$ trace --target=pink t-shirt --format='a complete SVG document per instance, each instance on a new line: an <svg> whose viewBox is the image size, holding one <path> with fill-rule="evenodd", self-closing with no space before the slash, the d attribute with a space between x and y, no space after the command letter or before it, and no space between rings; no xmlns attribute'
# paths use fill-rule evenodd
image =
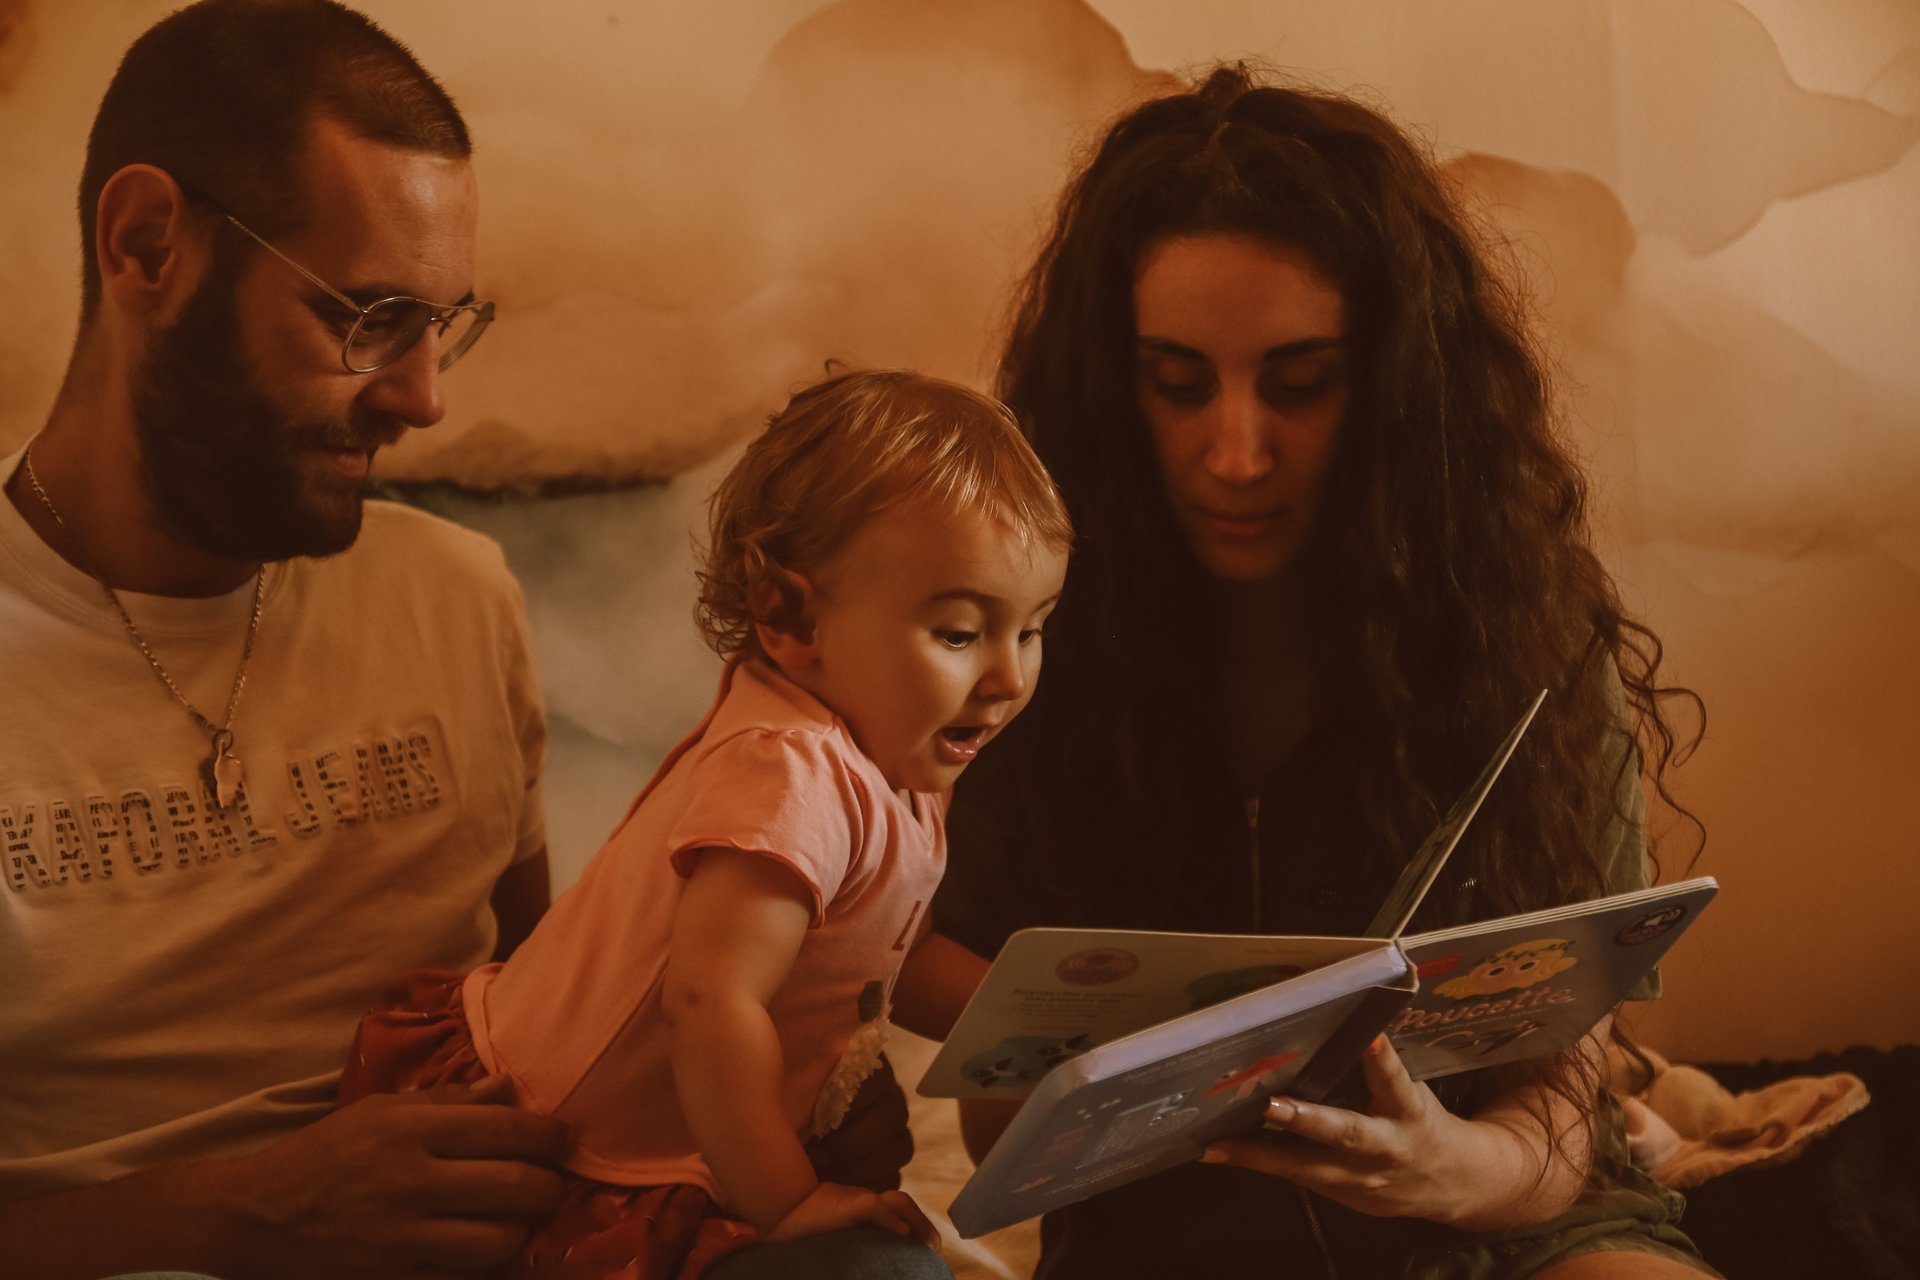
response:
<svg viewBox="0 0 1920 1280"><path fill-rule="evenodd" d="M784 1056L784 1110L802 1138L835 1124L860 1075L876 1060L892 985L945 866L944 795L900 797L855 745L843 721L765 662L747 659L727 666L716 705L697 730L670 752L613 836L510 960L471 973L462 992L477 1051L491 1072L512 1077L520 1105L572 1124L578 1141L567 1168L616 1185L694 1184L719 1194L678 1107L660 1002L674 915L699 848L724 847L765 854L792 868L813 892L813 920L788 978L768 1005Z"/></svg>

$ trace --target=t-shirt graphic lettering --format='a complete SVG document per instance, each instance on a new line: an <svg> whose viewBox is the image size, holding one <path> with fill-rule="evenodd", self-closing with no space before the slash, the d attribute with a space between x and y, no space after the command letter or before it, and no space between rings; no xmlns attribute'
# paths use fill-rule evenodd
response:
<svg viewBox="0 0 1920 1280"><path fill-rule="evenodd" d="M269 824L255 793L243 781L232 805L222 811L197 775L191 782L169 779L117 789L55 786L0 795L0 864L11 892L69 888L110 880L118 873L140 877L170 870L181 871L238 858L284 843L281 827ZM326 832L433 810L442 802L443 787L436 771L445 757L436 726L422 726L396 734L368 736L295 754L285 761L286 796L281 825L297 841L309 840Z"/></svg>

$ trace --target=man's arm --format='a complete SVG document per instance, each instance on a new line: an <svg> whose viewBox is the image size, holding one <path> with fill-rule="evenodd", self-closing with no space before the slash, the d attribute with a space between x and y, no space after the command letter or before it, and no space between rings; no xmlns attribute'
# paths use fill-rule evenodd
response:
<svg viewBox="0 0 1920 1280"><path fill-rule="evenodd" d="M560 1178L542 1164L558 1159L566 1144L564 1125L505 1105L506 1091L497 1085L373 1097L351 1105L251 1156L168 1165L93 1186L0 1204L0 1240L5 1240L8 1274L23 1280L96 1280L100 1276L160 1268L191 1269L235 1280L330 1280L486 1272L512 1259L526 1239L531 1219L555 1207L561 1192Z"/></svg>

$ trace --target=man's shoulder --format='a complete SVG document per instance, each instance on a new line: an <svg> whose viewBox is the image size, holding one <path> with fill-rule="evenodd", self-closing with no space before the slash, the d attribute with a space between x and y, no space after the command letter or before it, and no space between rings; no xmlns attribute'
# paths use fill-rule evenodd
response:
<svg viewBox="0 0 1920 1280"><path fill-rule="evenodd" d="M512 581L501 548L492 538L426 511L394 501L374 500L366 502L360 536L341 560L359 560L370 566L389 565L415 579L425 571L437 576L448 576L465 586L490 580L503 585Z"/></svg>

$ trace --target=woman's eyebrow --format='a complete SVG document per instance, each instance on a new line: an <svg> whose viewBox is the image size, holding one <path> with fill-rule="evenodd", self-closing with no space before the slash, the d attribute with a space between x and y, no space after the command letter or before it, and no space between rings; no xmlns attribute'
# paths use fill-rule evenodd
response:
<svg viewBox="0 0 1920 1280"><path fill-rule="evenodd" d="M1263 353L1262 360L1267 361L1286 359L1332 349L1338 349L1346 345L1343 337L1331 336L1302 339L1270 348Z"/></svg>
<svg viewBox="0 0 1920 1280"><path fill-rule="evenodd" d="M1345 346L1345 338L1337 336L1321 336L1301 339L1271 347L1262 353L1261 360L1266 361L1286 359ZM1142 334L1136 341L1137 349L1176 358L1205 362L1209 359L1202 351L1170 339Z"/></svg>

